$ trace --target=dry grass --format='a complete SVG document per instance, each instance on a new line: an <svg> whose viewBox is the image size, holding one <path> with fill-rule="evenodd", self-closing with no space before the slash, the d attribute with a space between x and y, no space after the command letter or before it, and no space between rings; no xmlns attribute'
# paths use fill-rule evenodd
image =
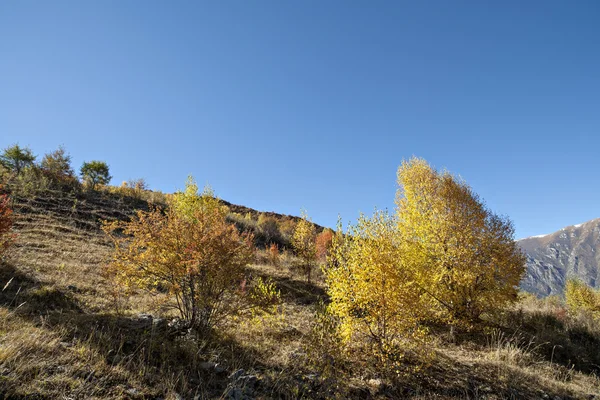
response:
<svg viewBox="0 0 600 400"><path fill-rule="evenodd" d="M292 268L295 259L286 253L278 266L264 264L265 255L258 253L258 263L249 268L249 274L273 278L281 291L283 302L275 316L263 317L249 315L230 322L204 343L165 337L150 321L138 318L138 312L153 312L150 299L144 292L120 294L102 273L102 266L111 251L111 245L99 229L98 220L104 218L127 218L136 207L144 207L145 203L135 199L130 201L109 193L81 196L54 193L37 198L18 198L15 202L18 242L0 268L0 289L10 282L0 294L0 398L187 398L221 398L229 382L228 374L241 368L260 378L256 398L469 398L473 399L548 398L599 398L600 329L565 315L559 305L526 299L493 330L450 333L446 327L434 328L433 348L436 358L416 372L391 380L379 375L375 369L350 360L332 374L324 375L312 366L308 353L318 303L326 297L322 279L310 285ZM206 370L201 366L208 361L218 363L223 371Z"/></svg>

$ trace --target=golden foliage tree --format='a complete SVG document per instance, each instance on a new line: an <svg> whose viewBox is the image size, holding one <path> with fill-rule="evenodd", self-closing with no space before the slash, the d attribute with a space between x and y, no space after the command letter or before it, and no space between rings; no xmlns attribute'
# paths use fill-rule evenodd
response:
<svg viewBox="0 0 600 400"><path fill-rule="evenodd" d="M566 284L565 291L565 298L567 306L570 312L575 314L580 312L589 313L595 319L600 319L600 292L593 289L581 281L573 279L569 279Z"/></svg>
<svg viewBox="0 0 600 400"><path fill-rule="evenodd" d="M167 305L177 310L182 320L198 334L204 334L227 317L256 306L269 306L278 300L278 295L271 285L260 282L254 286L259 292L246 289L245 267L253 258L252 236L239 234L234 226L226 222L227 209L207 190L200 196L196 185L191 178L186 185L185 191L174 195L169 208L165 212L156 208L146 212L140 210L131 222L114 222L105 224L104 229L114 241L115 251L109 267L120 283L147 289L154 293L168 291Z"/></svg>
<svg viewBox="0 0 600 400"><path fill-rule="evenodd" d="M415 283L431 298L439 315L447 319L467 321L476 321L483 312L496 310L516 300L519 283L525 270L525 257L514 240L514 229L510 220L492 213L465 182L447 172L438 172L422 159L414 158L403 163L398 171L398 183L400 187L396 199L399 234L402 238L401 244L407 267L412 271Z"/></svg>
<svg viewBox="0 0 600 400"><path fill-rule="evenodd" d="M300 260L300 267L307 279L307 283L311 281L311 274L316 258L316 249L315 245L316 235L316 230L314 224L310 220L306 212L302 210L301 218L296 225L292 239L292 245L296 254Z"/></svg>
<svg viewBox="0 0 600 400"><path fill-rule="evenodd" d="M403 355L416 348L425 338L425 332L420 323L426 310L422 290L414 284L411 272L406 265L396 220L384 212L376 212L371 219L361 215L356 225L348 227L348 231L343 235L339 229L334 237L327 266L325 270L327 287L331 302L328 311L340 320L340 335L344 343L349 345L359 343L374 344L373 352L378 355L386 365L394 365Z"/></svg>
<svg viewBox="0 0 600 400"><path fill-rule="evenodd" d="M375 351L384 361L393 363L423 341L426 337L422 321L434 319L455 322L474 322L482 313L496 310L517 299L517 288L525 267L525 259L513 239L513 229L509 220L497 216L487 209L468 185L448 173L439 173L421 159L414 159L403 163L398 172L398 181L401 187L397 197L396 215L391 216L384 212L377 212L370 218L363 216L343 235L340 230L335 234L325 270L328 293L331 299L329 311L340 320L341 336L346 343L376 343Z"/></svg>

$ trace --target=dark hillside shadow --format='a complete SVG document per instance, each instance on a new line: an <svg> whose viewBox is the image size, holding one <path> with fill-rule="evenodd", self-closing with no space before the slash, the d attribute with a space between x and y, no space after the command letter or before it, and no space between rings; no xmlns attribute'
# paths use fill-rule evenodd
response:
<svg viewBox="0 0 600 400"><path fill-rule="evenodd" d="M536 352L547 361L588 374L591 373L600 374L600 332L590 330L586 327L579 325L566 323L564 319L546 312L513 312L510 318L514 321L515 331L524 332L537 345Z"/></svg>
<svg viewBox="0 0 600 400"><path fill-rule="evenodd" d="M518 370L507 366L500 371L496 365L482 363L474 364L469 361L461 361L438 353L432 364L424 370L410 374L406 380L398 382L398 386L387 390L387 398L409 398L413 397L424 398L483 399L532 399L550 398L573 399L564 393L557 393L555 387L547 385L543 380L538 381Z"/></svg>
<svg viewBox="0 0 600 400"><path fill-rule="evenodd" d="M61 312L83 312L72 297L56 289L47 287L41 282L21 272L11 264L3 261L0 265L0 305L4 306L12 310L16 310L20 314L32 314L36 315L45 314L56 311Z"/></svg>
<svg viewBox="0 0 600 400"><path fill-rule="evenodd" d="M175 390L186 398L191 398L200 393L204 394L199 398L221 398L231 382L230 375L241 368L248 373L258 373L268 370L271 374L280 375L283 369L265 365L259 361L260 357L256 350L226 335L216 334L205 341L196 342L193 338L173 337L163 329L166 324L162 319L153 319L150 315L130 316L120 316L108 314L68 314L50 313L45 320L45 327L67 333L63 338L67 343L84 342L95 349L105 360L106 364L126 369L144 380L150 387L163 377L176 377ZM269 398L295 398L281 382L276 385L267 379L257 383L256 393L270 392ZM220 369L208 368L204 366L216 353Z"/></svg>
<svg viewBox="0 0 600 400"><path fill-rule="evenodd" d="M315 284L287 277L275 276L253 270L252 273L264 279L271 279L280 291L284 301L290 302L299 305L308 305L317 304L319 301L327 299L327 295L325 289L315 285Z"/></svg>
<svg viewBox="0 0 600 400"><path fill-rule="evenodd" d="M502 335L502 340L507 341L544 360L568 370L572 369L586 374L594 373L600 375L600 332L593 332L582 326L568 324L560 318L547 312L530 312L512 311L507 313L497 325L485 322L471 330L463 330L456 328L451 334L449 325L437 324L428 325L430 332L435 336L445 338L451 338L452 343L459 345L475 345L479 347L489 347L493 339L489 329L496 330L498 335Z"/></svg>

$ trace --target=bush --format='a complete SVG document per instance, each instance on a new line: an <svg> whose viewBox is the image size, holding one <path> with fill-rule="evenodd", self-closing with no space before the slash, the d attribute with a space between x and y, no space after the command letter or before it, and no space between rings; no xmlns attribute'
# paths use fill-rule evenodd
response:
<svg viewBox="0 0 600 400"><path fill-rule="evenodd" d="M42 193L48 190L53 186L50 178L44 174L42 170L37 165L32 165L23 169L19 175L13 176L9 180L7 186L13 196L34 196L40 193Z"/></svg>
<svg viewBox="0 0 600 400"><path fill-rule="evenodd" d="M224 321L227 317L257 306L264 307L276 301L278 297L270 285L258 283L250 290L246 289L245 267L253 258L252 236L240 234L234 226L226 222L227 209L209 191L199 196L195 183L188 181L185 192L175 194L169 208L164 212L155 208L148 212L138 211L137 216L130 222L104 223L104 229L115 242L115 250L109 269L120 283L144 288L156 294L166 291L169 295L165 300L165 304L176 310L187 327L200 337L211 331L214 326ZM120 229L126 236L118 235Z"/></svg>
<svg viewBox="0 0 600 400"><path fill-rule="evenodd" d="M269 246L268 251L268 260L270 265L276 266L280 266L281 262L280 257L280 253L277 244L273 243Z"/></svg>
<svg viewBox="0 0 600 400"><path fill-rule="evenodd" d="M12 211L9 204L9 199L7 195L0 195L0 259L4 253L13 242L15 237L10 232L13 222L12 215Z"/></svg>
<svg viewBox="0 0 600 400"><path fill-rule="evenodd" d="M258 228L264 239L266 245L276 242L279 243L281 239L281 235L280 233L278 224L275 218L266 216L263 214L261 214L258 219Z"/></svg>
<svg viewBox="0 0 600 400"><path fill-rule="evenodd" d="M566 284L565 293L565 299L569 312L575 315L580 313L589 314L595 320L600 320L600 291L595 290L580 280L569 279Z"/></svg>
<svg viewBox="0 0 600 400"><path fill-rule="evenodd" d="M387 368L392 368L407 354L419 350L426 336L426 332L421 323L426 315L429 304L422 290L416 285L410 271L405 262L407 258L399 245L396 233L396 221L385 212L376 212L372 218L361 216L355 226L350 225L345 235L338 231L334 238L328 265L325 269L327 290L331 300L329 312L340 321L340 337L345 345L365 347L379 358L379 362Z"/></svg>
<svg viewBox="0 0 600 400"><path fill-rule="evenodd" d="M319 261L324 262L329 252L329 250L332 244L333 236L333 231L330 229L324 229L321 233L317 235L316 240L316 256Z"/></svg>
<svg viewBox="0 0 600 400"><path fill-rule="evenodd" d="M296 223L293 219L289 218L284 220L279 224L279 229L282 236L282 240L286 241L287 243L291 243L293 235L295 231L296 227Z"/></svg>
<svg viewBox="0 0 600 400"><path fill-rule="evenodd" d="M78 188L79 184L71 166L71 157L61 145L58 149L45 155L40 163L40 167L43 174L51 181L52 185L61 189L74 188Z"/></svg>

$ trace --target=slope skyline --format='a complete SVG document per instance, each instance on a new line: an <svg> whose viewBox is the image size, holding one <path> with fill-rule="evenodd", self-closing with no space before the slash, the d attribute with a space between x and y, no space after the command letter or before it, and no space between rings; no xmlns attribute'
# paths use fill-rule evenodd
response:
<svg viewBox="0 0 600 400"><path fill-rule="evenodd" d="M257 209L295 215L304 207L316 223L334 227L339 213L345 222L376 208L393 208L396 170L401 161L415 155L463 177L496 213L508 215L515 223L517 239L537 235L597 217L598 187L594 183L600 163L597 157L600 95L600 55L595 50L600 31L596 22L600 9L596 2L583 1L574 6L563 2L479 4L469 2L418 4L388 2L376 7L341 2L289 4L273 2L218 4L180 3L175 6L149 1L146 5L60 1L49 4L11 3L0 5L0 88L0 148L19 142L41 155L63 144L72 155L75 169L85 160L100 159L109 162L115 183L143 176L153 189L169 192L182 188L186 175L193 174L201 186L208 182L222 199Z"/></svg>

